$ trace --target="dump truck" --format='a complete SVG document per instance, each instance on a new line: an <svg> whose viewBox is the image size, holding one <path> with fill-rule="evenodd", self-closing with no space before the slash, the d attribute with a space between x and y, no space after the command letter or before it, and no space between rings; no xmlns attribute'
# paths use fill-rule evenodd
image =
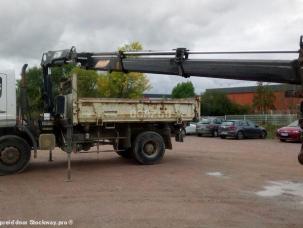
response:
<svg viewBox="0 0 303 228"><path fill-rule="evenodd" d="M43 54L41 64L43 75L43 92L44 110L38 119L32 119L28 105L26 81L26 64L22 70L20 88L20 111L16 119L15 85L13 77L6 74L0 74L1 86L0 153L0 174L9 174L20 172L26 168L31 157L32 150L37 157L37 149L51 151L57 146L67 153L68 179L70 179L71 153L91 150L92 147L96 148L96 152L100 152L100 145L110 144L119 155L126 158L134 158L138 163L148 165L160 162L166 149L172 149L171 137L175 137L176 141L183 142L182 130L187 123L200 116L200 102L198 98L186 99L169 99L159 100L108 98L98 98L78 97L77 74L62 81L59 95L54 96L51 71L52 67L62 67L67 64L73 64L85 69L101 71L136 72L174 75L187 78L191 76L270 82L297 84L302 84L303 46L303 38L300 37L300 49L295 51L251 51L229 52L210 52L190 51L185 48L178 48L172 51L128 51L106 52L77 52L75 48L57 51L49 51ZM268 59L264 60L243 58L239 59L189 58L196 56L212 55L255 54L291 54L300 54L297 59L284 60ZM293 96L301 96L301 91L287 93ZM299 153L299 161L303 160L302 153Z"/></svg>

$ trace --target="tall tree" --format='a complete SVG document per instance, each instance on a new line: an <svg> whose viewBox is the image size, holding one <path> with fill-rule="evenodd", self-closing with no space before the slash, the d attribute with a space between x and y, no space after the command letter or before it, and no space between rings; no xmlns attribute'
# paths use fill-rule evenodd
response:
<svg viewBox="0 0 303 228"><path fill-rule="evenodd" d="M195 96L195 92L194 87L192 83L193 82L187 81L189 82L185 82L179 83L173 88L171 96L173 97L171 98L188 98L193 97Z"/></svg>
<svg viewBox="0 0 303 228"><path fill-rule="evenodd" d="M273 92L269 86L267 85L263 85L263 83L258 81L256 93L254 96L253 101L253 107L255 110L256 111L260 113L266 113L270 110L274 110L275 108L274 104L275 100L275 96Z"/></svg>
<svg viewBox="0 0 303 228"><path fill-rule="evenodd" d="M143 97L144 91L149 90L151 86L148 79L146 75L142 73L138 73L134 72L130 73L116 72L111 73L103 74L98 78L97 85L99 93L101 97L124 98L138 98ZM124 51L135 51L143 49L142 45L138 42L134 42L126 45L118 49Z"/></svg>

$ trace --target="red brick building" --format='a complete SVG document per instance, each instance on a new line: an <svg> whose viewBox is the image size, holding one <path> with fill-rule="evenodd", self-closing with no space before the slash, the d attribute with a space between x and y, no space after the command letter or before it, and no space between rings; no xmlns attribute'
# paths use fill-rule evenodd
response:
<svg viewBox="0 0 303 228"><path fill-rule="evenodd" d="M297 88L296 86L290 85L268 85L273 92L275 96L275 104L274 102L275 110L272 111L283 113L296 113L298 109L298 106L303 99L301 98L294 98L286 97L285 95L285 91L289 90L293 90ZM253 99L256 93L257 86L251 86L247 87L239 87L225 88L207 89L207 91L217 91L226 93L230 100L238 104L244 105L248 105L252 106L253 102Z"/></svg>

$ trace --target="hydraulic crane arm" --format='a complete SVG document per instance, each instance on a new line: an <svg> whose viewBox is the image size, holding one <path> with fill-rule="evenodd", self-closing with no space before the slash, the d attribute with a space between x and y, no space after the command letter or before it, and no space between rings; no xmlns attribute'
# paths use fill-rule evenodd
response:
<svg viewBox="0 0 303 228"><path fill-rule="evenodd" d="M245 80L297 84L303 84L303 35L300 38L300 49L297 51L265 51L243 52L196 52L190 51L184 48L178 48L173 51L153 51L107 52L99 53L85 52L77 53L74 47L70 50L54 51L50 51L43 54L41 65L43 69L45 95L46 111L51 112L52 108L51 81L48 73L48 69L55 66L60 66L71 63L79 65L83 68L104 71L136 72L149 73L175 75L186 77L193 76L216 78ZM243 59L202 59L188 58L195 55L228 54L278 54L282 54L299 53L298 59L286 60L265 60Z"/></svg>
<svg viewBox="0 0 303 228"><path fill-rule="evenodd" d="M191 52L184 48L178 48L174 51L163 52L151 51L127 52L80 53L76 53L75 47L69 50L57 51L51 51L44 53L41 64L43 68L64 65L62 64L73 63L78 64L87 69L106 71L136 72L162 74L179 75L184 77L195 76L217 78L257 81L297 84L301 84L303 73L303 38L301 35L300 42L300 47L299 51L271 51L249 52ZM242 59L192 59L188 56L199 54L199 55L208 54L267 54L269 53L299 53L299 58L291 60L264 60Z"/></svg>

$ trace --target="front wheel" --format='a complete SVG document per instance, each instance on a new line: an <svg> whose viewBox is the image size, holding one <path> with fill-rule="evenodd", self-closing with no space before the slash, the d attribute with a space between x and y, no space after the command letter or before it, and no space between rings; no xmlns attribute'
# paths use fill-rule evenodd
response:
<svg viewBox="0 0 303 228"><path fill-rule="evenodd" d="M155 164L161 161L164 155L165 151L165 144L162 136L159 134L155 132L151 131L147 131L138 135L134 143L134 148L133 153L134 157L140 164L149 165Z"/></svg>
<svg viewBox="0 0 303 228"><path fill-rule="evenodd" d="M11 135L6 135L8 136L1 137L0 140L0 175L4 175L17 173L23 171L27 166L29 162L31 155L31 149L28 143L23 139L17 136Z"/></svg>

